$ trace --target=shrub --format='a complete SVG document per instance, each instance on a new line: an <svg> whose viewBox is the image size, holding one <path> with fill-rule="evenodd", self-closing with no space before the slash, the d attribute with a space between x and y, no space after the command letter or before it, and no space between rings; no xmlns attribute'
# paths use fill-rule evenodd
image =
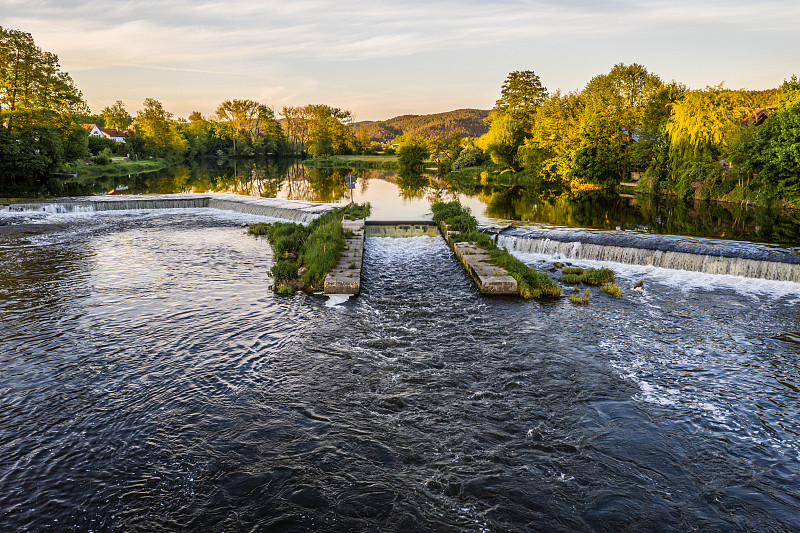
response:
<svg viewBox="0 0 800 533"><path fill-rule="evenodd" d="M275 292L280 295L291 295L296 294L296 290L293 286L285 284L281 284L277 286L277 287Z"/></svg>
<svg viewBox="0 0 800 533"><path fill-rule="evenodd" d="M96 164L99 165L107 165L111 163L112 159L112 153L109 148L105 148L95 157L91 160Z"/></svg>
<svg viewBox="0 0 800 533"><path fill-rule="evenodd" d="M280 260L275 263L271 269L272 276L275 280L276 284L278 284L282 281L291 280L298 277L298 269L297 265L291 262L283 260Z"/></svg>
<svg viewBox="0 0 800 533"><path fill-rule="evenodd" d="M270 228L270 225L262 222L263 223L250 224L248 227L247 233L252 235L259 236L266 236Z"/></svg>

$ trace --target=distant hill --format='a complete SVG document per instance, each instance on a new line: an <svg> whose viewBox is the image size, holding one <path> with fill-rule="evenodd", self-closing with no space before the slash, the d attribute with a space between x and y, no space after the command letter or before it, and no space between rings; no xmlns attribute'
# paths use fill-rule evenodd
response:
<svg viewBox="0 0 800 533"><path fill-rule="evenodd" d="M478 137L488 132L488 125L483 121L489 114L489 110L469 109L462 109L447 112L425 115L403 115L383 121L366 121L354 123L355 134L360 136L362 127L374 142L387 142L402 134L418 136L426 138L438 137L447 138L451 131L457 131L466 137Z"/></svg>

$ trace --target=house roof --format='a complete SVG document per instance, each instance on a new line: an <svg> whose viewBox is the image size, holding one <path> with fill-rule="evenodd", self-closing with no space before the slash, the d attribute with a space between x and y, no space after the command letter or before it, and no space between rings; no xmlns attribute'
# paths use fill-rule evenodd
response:
<svg viewBox="0 0 800 533"><path fill-rule="evenodd" d="M90 131L96 127L98 126L95 124L81 124L83 125L81 126Z"/></svg>
<svg viewBox="0 0 800 533"><path fill-rule="evenodd" d="M106 128L99 128L100 131L106 135L110 137L126 137L127 133L120 131L116 129Z"/></svg>
<svg viewBox="0 0 800 533"><path fill-rule="evenodd" d="M745 124L751 123L754 125L759 125L763 123L769 116L772 112L778 109L777 107L766 107L762 108L758 108L752 109L748 111L746 116L742 119L742 123Z"/></svg>

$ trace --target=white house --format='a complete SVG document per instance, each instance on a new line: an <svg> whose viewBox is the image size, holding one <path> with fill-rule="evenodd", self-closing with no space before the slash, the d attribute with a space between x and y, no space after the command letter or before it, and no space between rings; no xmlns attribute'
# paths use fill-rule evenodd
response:
<svg viewBox="0 0 800 533"><path fill-rule="evenodd" d="M108 138L117 143L125 143L126 133L120 131L115 129L105 128L101 128L94 124L83 124L82 126L89 131L89 136Z"/></svg>

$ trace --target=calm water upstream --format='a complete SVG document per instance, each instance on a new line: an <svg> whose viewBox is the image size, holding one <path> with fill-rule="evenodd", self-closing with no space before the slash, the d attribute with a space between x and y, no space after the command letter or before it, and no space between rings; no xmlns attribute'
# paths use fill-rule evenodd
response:
<svg viewBox="0 0 800 533"><path fill-rule="evenodd" d="M56 196L101 194L122 186L126 192L141 194L193 192L223 192L315 202L347 202L351 196L345 185L345 176L355 174L359 180L352 196L356 202L369 202L374 206L373 217L385 220L419 218L430 212L430 202L457 199L482 220L517 221L528 226L583 228L598 230L619 230L636 233L730 239L794 247L796 253L800 253L800 210L779 210L710 202L686 202L675 199L628 195L622 196L611 191L587 193L545 190L523 185L513 185L513 176L501 176L508 184L483 184L477 181L459 181L449 175L439 176L430 175L404 176L396 172L350 169L319 169L283 160L275 163L259 162L241 162L235 167L229 160L210 160L200 164L178 166L154 173L105 180L72 190L59 192Z"/></svg>
<svg viewBox="0 0 800 533"><path fill-rule="evenodd" d="M270 289L271 250L267 242L244 234L241 216L207 210L11 216L0 230L0 531L46 531L798 531L800 523L800 285L615 265L625 296L617 300L597 291L589 306L481 297L440 238L367 239L362 295L337 305L320 296L277 297ZM529 263L546 266L553 258L520 256ZM646 281L643 295L629 290L641 278Z"/></svg>

